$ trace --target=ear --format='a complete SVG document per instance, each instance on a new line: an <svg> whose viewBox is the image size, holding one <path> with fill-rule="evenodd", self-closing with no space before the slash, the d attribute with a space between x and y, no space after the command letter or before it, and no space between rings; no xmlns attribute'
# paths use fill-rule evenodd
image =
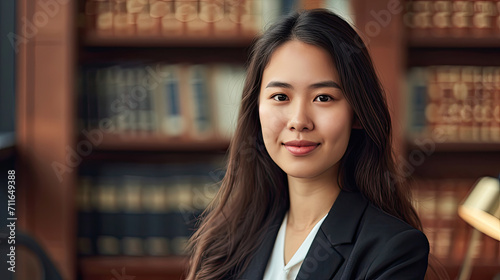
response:
<svg viewBox="0 0 500 280"><path fill-rule="evenodd" d="M363 129L363 128L357 116L355 114L353 118L352 129Z"/></svg>

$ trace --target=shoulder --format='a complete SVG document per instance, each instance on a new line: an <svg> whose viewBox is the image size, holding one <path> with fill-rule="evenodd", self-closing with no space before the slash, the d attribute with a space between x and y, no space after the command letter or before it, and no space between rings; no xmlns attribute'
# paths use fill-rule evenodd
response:
<svg viewBox="0 0 500 280"><path fill-rule="evenodd" d="M361 251L369 247L374 249L367 260L367 274L376 278L381 275L403 276L405 272L418 273L424 275L427 267L429 248L429 244L425 235L419 230L414 228L405 222L381 210L370 203L367 208L360 224L359 234L356 243ZM403 267L408 267L408 269L400 269ZM386 278L391 280L391 277ZM417 270L414 268L421 268Z"/></svg>
<svg viewBox="0 0 500 280"><path fill-rule="evenodd" d="M424 247L428 247L428 241L425 235L419 230L406 223L406 222L383 211L371 203L369 203L360 222L359 236L369 241L379 243L385 243L394 238L404 238L418 243Z"/></svg>

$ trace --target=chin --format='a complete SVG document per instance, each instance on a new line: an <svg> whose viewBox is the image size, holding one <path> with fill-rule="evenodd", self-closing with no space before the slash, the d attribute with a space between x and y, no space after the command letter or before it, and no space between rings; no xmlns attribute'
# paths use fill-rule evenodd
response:
<svg viewBox="0 0 500 280"><path fill-rule="evenodd" d="M304 169L306 168L286 168L288 169L283 169L288 176L298 178L313 178L322 173L320 172L315 171Z"/></svg>

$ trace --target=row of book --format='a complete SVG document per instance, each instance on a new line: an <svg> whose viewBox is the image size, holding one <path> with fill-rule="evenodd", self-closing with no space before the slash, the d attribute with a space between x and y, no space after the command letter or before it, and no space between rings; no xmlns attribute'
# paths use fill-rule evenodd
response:
<svg viewBox="0 0 500 280"><path fill-rule="evenodd" d="M408 105L408 121L409 133L411 137L435 137L444 142L500 142L500 67L448 66L412 67L408 74L408 93L407 97Z"/></svg>
<svg viewBox="0 0 500 280"><path fill-rule="evenodd" d="M205 139L211 137L225 139L229 139L234 130L244 82L245 72L244 67L237 65L197 65L179 64L173 65L158 63L154 64L126 64L107 66L88 66L81 69L80 82L80 113L81 127L89 130L96 129L109 133L132 134L139 132L155 133L173 137L182 136L187 136L192 139Z"/></svg>
<svg viewBox="0 0 500 280"><path fill-rule="evenodd" d="M405 23L414 33L427 34L431 34L437 36L446 36L483 35L490 35L495 34L500 36L500 2L494 0L482 1L423 1L415 0L407 2L406 11L404 18Z"/></svg>
<svg viewBox="0 0 500 280"><path fill-rule="evenodd" d="M458 264L462 263L469 244L473 228L458 216L458 206L467 196L474 184L474 180L462 179L443 179L439 180L423 179L418 179L416 185L412 188L414 197L415 207L423 225L424 231L429 241L431 249L431 253L445 262ZM482 233L480 240L473 249L473 257L483 264L500 264L500 242Z"/></svg>
<svg viewBox="0 0 500 280"><path fill-rule="evenodd" d="M281 1L247 0L131 0L124 1L111 0L86 0L84 10L87 32L94 33L100 36L132 36L136 35L157 36L220 36L224 37L245 36L254 36L261 30L264 24L279 15L281 10Z"/></svg>
<svg viewBox="0 0 500 280"><path fill-rule="evenodd" d="M197 217L207 206L213 198L218 190L219 182L223 175L222 171L213 164L137 165L118 164L101 168L81 175L77 194L78 208L78 253L83 256L98 255L161 256L186 254L187 241L197 226Z"/></svg>

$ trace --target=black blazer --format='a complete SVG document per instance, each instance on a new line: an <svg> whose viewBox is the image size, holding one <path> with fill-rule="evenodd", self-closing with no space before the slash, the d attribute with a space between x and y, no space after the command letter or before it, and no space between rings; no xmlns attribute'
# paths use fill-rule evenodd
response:
<svg viewBox="0 0 500 280"><path fill-rule="evenodd" d="M360 279L424 279L428 262L429 246L427 238L423 233L404 222L382 211L367 201L360 193L341 191L330 211L317 233L297 275L297 280ZM263 276L274 245L275 240L283 218L283 216L277 218L267 232L264 240L257 250L248 267L239 279L252 280L261 280Z"/></svg>

